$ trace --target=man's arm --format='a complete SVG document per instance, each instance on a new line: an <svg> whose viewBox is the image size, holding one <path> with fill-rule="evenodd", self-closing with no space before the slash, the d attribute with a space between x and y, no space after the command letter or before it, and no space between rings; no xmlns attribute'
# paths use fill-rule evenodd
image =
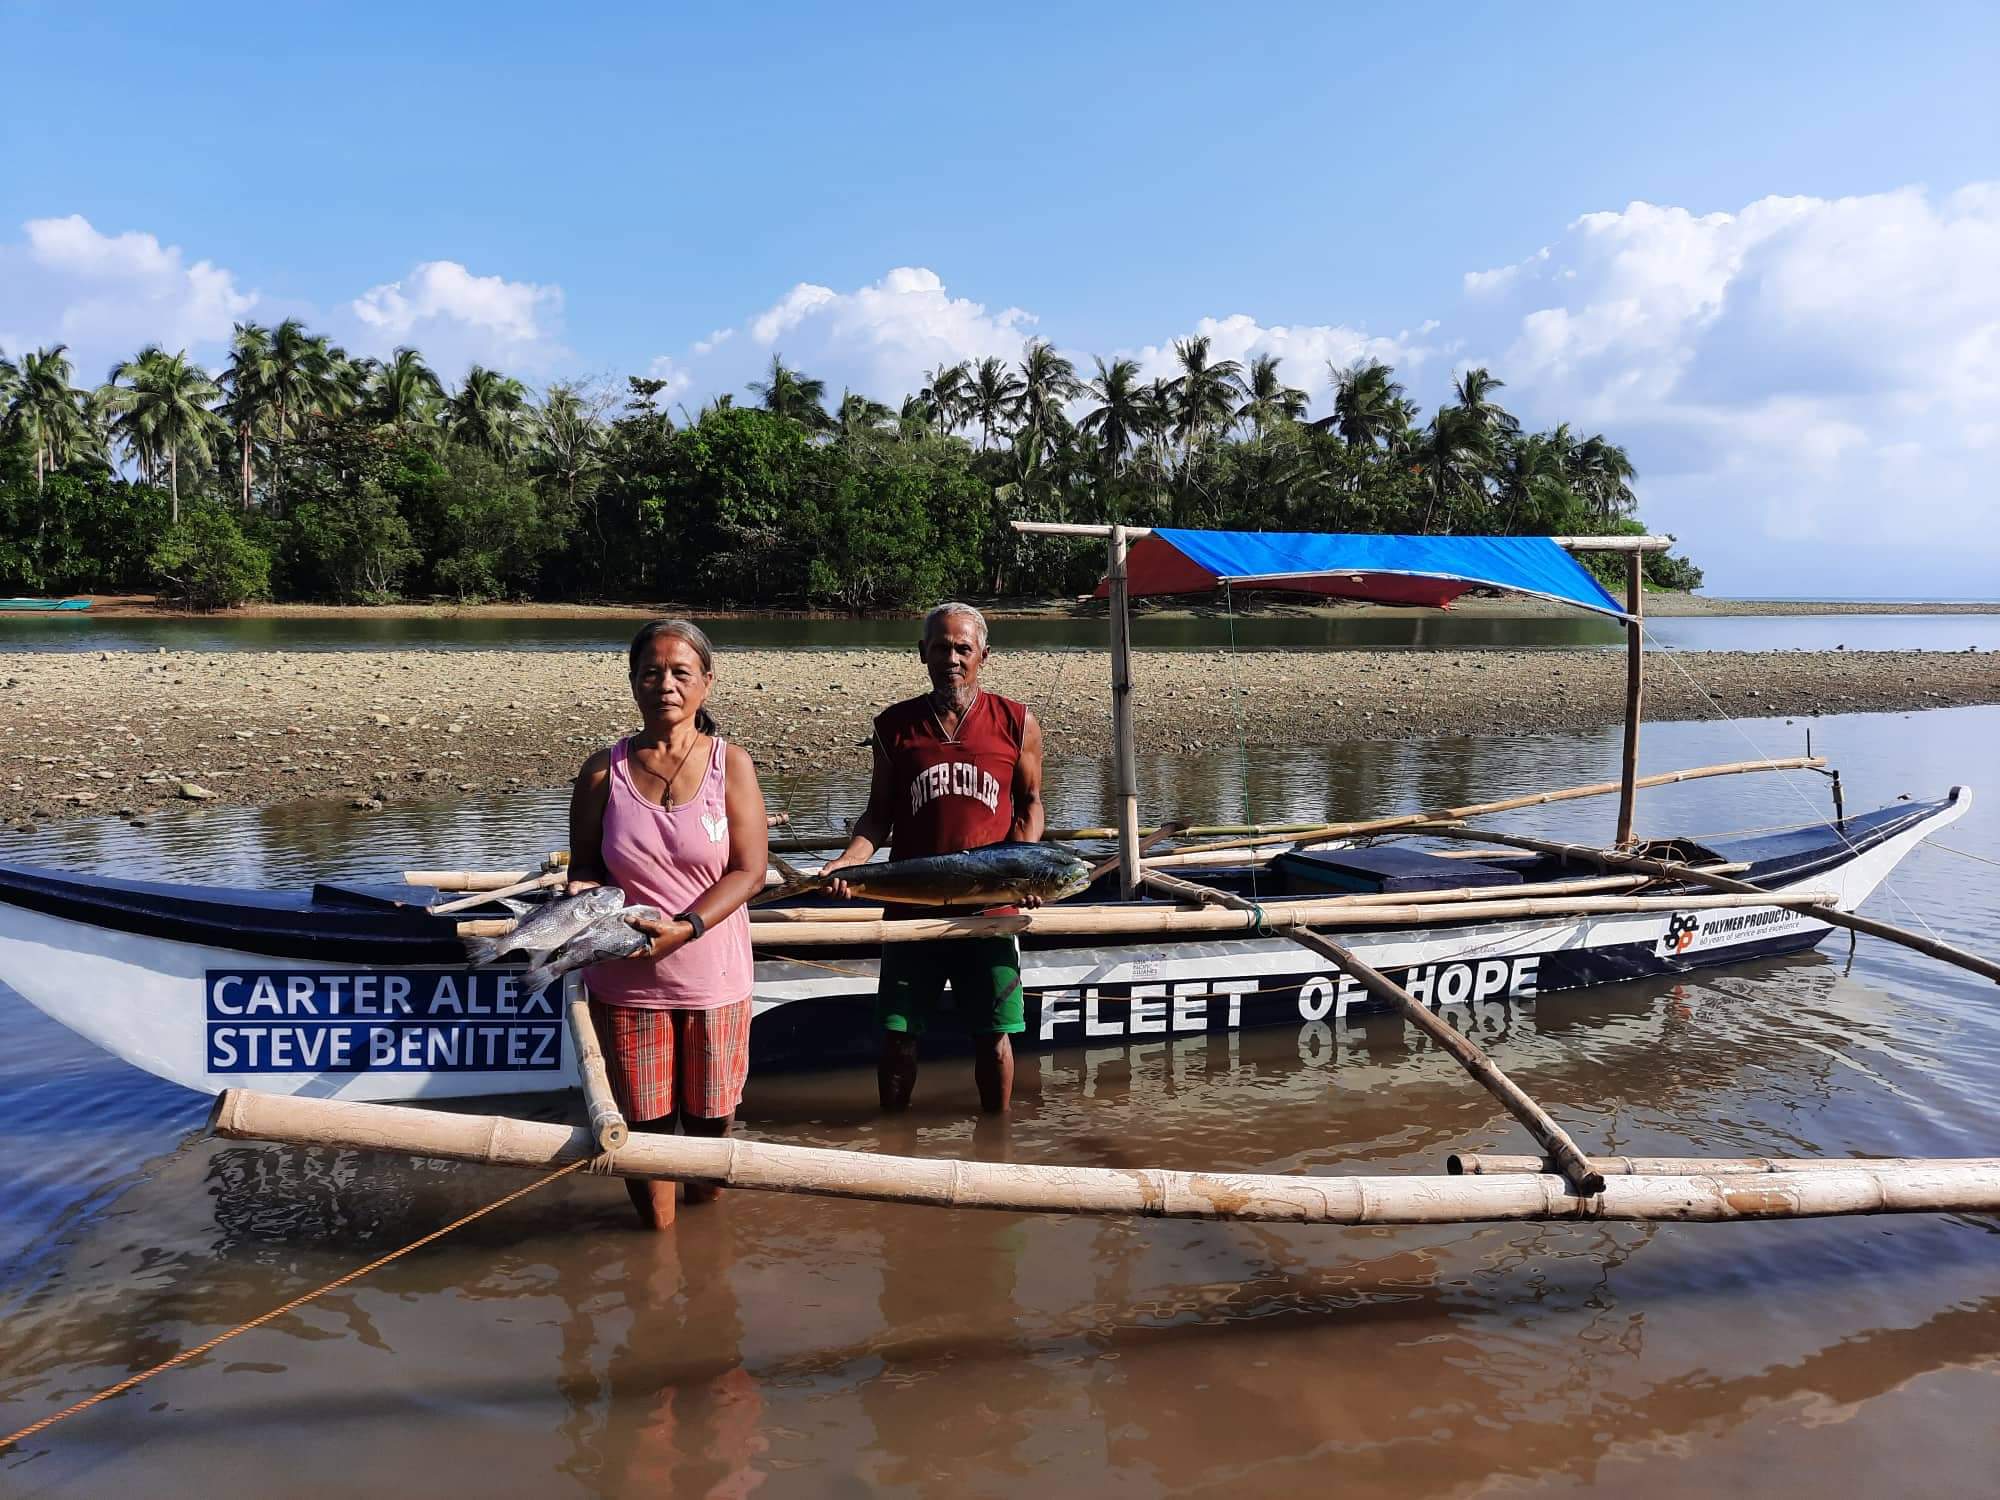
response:
<svg viewBox="0 0 2000 1500"><path fill-rule="evenodd" d="M873 743L873 768L869 800L861 816L853 826L849 843L841 853L821 868L823 873L865 862L889 839L893 828L894 797L896 793L888 755L878 732ZM832 888L836 895L848 895L839 882Z"/></svg>
<svg viewBox="0 0 2000 1500"><path fill-rule="evenodd" d="M1037 842L1042 839L1045 827L1045 810L1042 798L1043 763L1043 737L1041 727L1030 710L1025 717L1021 744L1013 781L1012 795L1014 812L1009 839L1023 842Z"/></svg>

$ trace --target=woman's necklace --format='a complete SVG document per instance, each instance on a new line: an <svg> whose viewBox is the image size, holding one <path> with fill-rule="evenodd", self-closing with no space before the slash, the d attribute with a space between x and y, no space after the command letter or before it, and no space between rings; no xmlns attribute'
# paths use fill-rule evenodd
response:
<svg viewBox="0 0 2000 1500"><path fill-rule="evenodd" d="M667 810L672 811L677 805L674 800L674 784L696 745L704 737L697 731L690 739L686 749L682 753L671 772L664 780L662 806Z"/></svg>

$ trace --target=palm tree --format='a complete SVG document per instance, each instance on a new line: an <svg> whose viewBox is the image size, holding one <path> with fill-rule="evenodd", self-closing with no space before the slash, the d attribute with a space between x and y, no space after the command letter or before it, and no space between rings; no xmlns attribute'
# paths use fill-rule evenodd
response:
<svg viewBox="0 0 2000 1500"><path fill-rule="evenodd" d="M1064 410L1065 404L1083 393L1084 388L1077 378L1072 362L1059 354L1047 340L1031 338L1024 348L1017 408L1021 419L1021 430L1031 433L1045 444L1054 443L1066 433L1069 425Z"/></svg>
<svg viewBox="0 0 2000 1500"><path fill-rule="evenodd" d="M783 365L782 354L774 353L766 381L750 383L748 389L759 396L765 409L778 416L791 419L811 431L823 430L831 424L823 405L826 391L825 382Z"/></svg>
<svg viewBox="0 0 2000 1500"><path fill-rule="evenodd" d="M178 461L183 451L205 468L212 460L212 441L227 429L211 405L222 393L204 370L188 361L184 351L170 355L157 346L148 346L134 359L115 367L106 397L116 435L123 440L149 478L156 478L160 455L164 455L170 486L172 522L178 523Z"/></svg>
<svg viewBox="0 0 2000 1500"><path fill-rule="evenodd" d="M289 434L310 415L325 409L338 409L344 402L338 363L344 363L344 356L337 356L325 337L310 334L298 319L286 319L272 331L268 356L268 393L275 419L273 459L275 468L282 468L282 447Z"/></svg>
<svg viewBox="0 0 2000 1500"><path fill-rule="evenodd" d="M34 446L38 494L44 488L47 470L60 467L89 446L89 433L80 393L71 386L73 367L67 356L67 345L48 346L23 356L12 383L13 393L6 411L5 426L12 434Z"/></svg>
<svg viewBox="0 0 2000 1500"><path fill-rule="evenodd" d="M270 330L258 324L234 324L230 360L219 381L228 394L220 412L236 434L242 507L246 512L251 506L254 471L255 445L259 431L267 426L275 407L272 338Z"/></svg>
<svg viewBox="0 0 2000 1500"><path fill-rule="evenodd" d="M446 404L445 427L451 439L499 458L513 452L521 437L521 418L527 402L527 390L517 379L474 363L461 386Z"/></svg>
<svg viewBox="0 0 2000 1500"><path fill-rule="evenodd" d="M1013 420L1017 412L1023 388L1021 381L998 357L988 357L979 361L972 371L966 409L969 415L980 424L982 431L982 448L991 448L995 433Z"/></svg>
<svg viewBox="0 0 2000 1500"><path fill-rule="evenodd" d="M1249 423L1257 436L1262 437L1268 428L1281 420L1299 421L1305 415L1308 404L1307 392L1284 384L1278 370L1280 357L1261 354L1254 359L1244 386L1248 399L1235 413L1236 420Z"/></svg>
<svg viewBox="0 0 2000 1500"><path fill-rule="evenodd" d="M1139 365L1132 359L1116 359L1109 365L1100 357L1096 359L1097 375L1088 385L1088 391L1098 403L1080 422L1081 429L1097 438L1104 463L1111 469L1119 468L1153 425L1146 388L1139 382Z"/></svg>
<svg viewBox="0 0 2000 1500"><path fill-rule="evenodd" d="M832 420L834 429L842 439L851 440L882 435L883 427L897 418L885 404L846 389Z"/></svg>
<svg viewBox="0 0 2000 1500"><path fill-rule="evenodd" d="M1637 501L1631 483L1636 477L1636 470L1624 448L1607 440L1602 434L1595 434L1581 443L1566 457L1565 468L1572 489L1584 500L1597 524L1601 525L1630 515Z"/></svg>
<svg viewBox="0 0 2000 1500"><path fill-rule="evenodd" d="M1225 429L1234 418L1237 398L1244 393L1240 364L1235 360L1210 361L1210 339L1205 334L1176 342L1174 349L1181 373L1175 380L1175 431L1183 445L1183 470L1190 468L1195 450L1209 433Z"/></svg>
<svg viewBox="0 0 2000 1500"><path fill-rule="evenodd" d="M969 394L967 364L961 362L950 366L942 365L926 373L924 385L919 394L929 411L940 436L955 432L966 418Z"/></svg>
<svg viewBox="0 0 2000 1500"><path fill-rule="evenodd" d="M1448 522L1459 502L1477 493L1484 498L1484 476L1495 457L1492 432L1482 425L1475 413L1458 404L1439 408L1425 434L1419 455L1426 499L1423 530L1428 533L1440 515Z"/></svg>
<svg viewBox="0 0 2000 1500"><path fill-rule="evenodd" d="M444 395L441 383L416 349L399 345L386 363L371 362L370 389L371 404L384 423L401 432L410 424L427 420Z"/></svg>
<svg viewBox="0 0 2000 1500"><path fill-rule="evenodd" d="M897 436L903 442L919 441L931 432L936 416L935 407L920 394L912 394L905 397L896 416Z"/></svg>
<svg viewBox="0 0 2000 1500"><path fill-rule="evenodd" d="M537 478L553 483L571 506L594 490L603 472L604 427L598 412L575 385L559 384L549 387L542 405L528 414L529 470ZM520 423L510 420L507 429L518 433ZM519 390L519 382L500 379ZM474 367L475 373L493 374Z"/></svg>
<svg viewBox="0 0 2000 1500"><path fill-rule="evenodd" d="M1517 419L1491 399L1492 392L1504 388L1505 383L1495 377L1484 367L1470 367L1459 377L1454 386L1456 404L1497 442L1519 433L1520 425Z"/></svg>
<svg viewBox="0 0 2000 1500"><path fill-rule="evenodd" d="M1373 449L1393 442L1411 423L1415 411L1405 398L1403 385L1394 380L1392 367L1378 360L1364 360L1343 369L1328 364L1335 397L1333 414L1319 425L1332 426L1352 450Z"/></svg>

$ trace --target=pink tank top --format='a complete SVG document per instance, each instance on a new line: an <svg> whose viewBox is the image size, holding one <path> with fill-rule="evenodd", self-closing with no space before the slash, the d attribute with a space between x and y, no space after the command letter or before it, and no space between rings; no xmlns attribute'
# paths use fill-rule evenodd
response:
<svg viewBox="0 0 2000 1500"><path fill-rule="evenodd" d="M611 880L623 888L629 904L654 904L669 917L690 908L721 878L727 863L729 831L725 799L726 743L716 737L708 770L697 791L687 802L670 809L648 800L634 785L629 769L627 740L613 746L608 800L603 821L602 858ZM747 910L741 906L703 935L659 961L611 960L583 971L591 995L609 1003L640 1008L712 1009L746 999L752 993L752 957Z"/></svg>

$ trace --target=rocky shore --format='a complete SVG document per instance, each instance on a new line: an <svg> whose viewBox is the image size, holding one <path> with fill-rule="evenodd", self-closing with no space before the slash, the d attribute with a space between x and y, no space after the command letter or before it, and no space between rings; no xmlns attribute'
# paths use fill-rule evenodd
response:
<svg viewBox="0 0 2000 1500"><path fill-rule="evenodd" d="M149 810L184 801L272 804L303 798L333 798L365 809L391 801L564 784L586 754L636 725L619 656L608 652L124 653L96 655L0 653L0 821L17 826L64 816L145 816ZM1615 724L1622 716L1624 658L1617 652L1140 653L1134 662L1142 749L1192 751L1237 743L1294 744L1446 734L1515 735ZM1815 714L2000 702L2000 652L1781 652L1648 657L1646 715L1651 720ZM767 779L862 761L873 712L923 687L919 665L906 653L740 651L721 656L713 708L729 736L752 751ZM1043 720L1051 756L1102 756L1109 748L1107 658L1094 651L995 655L988 685L1029 702Z"/></svg>

